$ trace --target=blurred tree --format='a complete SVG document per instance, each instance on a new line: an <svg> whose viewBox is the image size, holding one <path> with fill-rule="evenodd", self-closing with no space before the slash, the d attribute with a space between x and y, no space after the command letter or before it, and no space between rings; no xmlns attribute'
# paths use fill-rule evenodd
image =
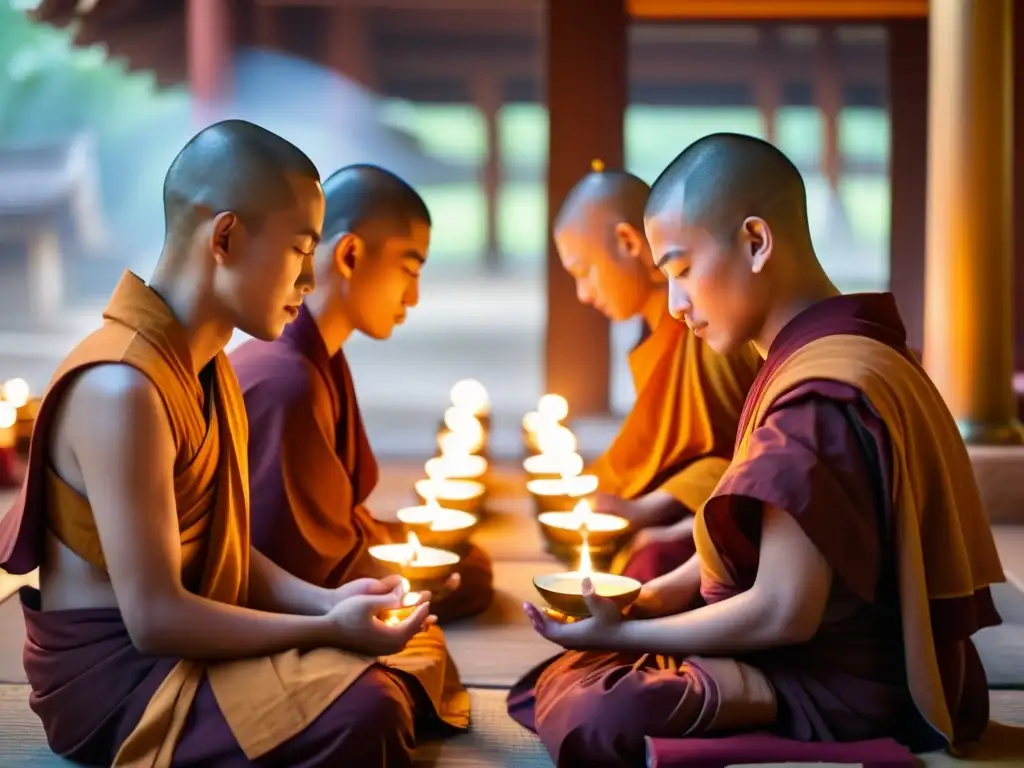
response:
<svg viewBox="0 0 1024 768"><path fill-rule="evenodd" d="M152 247L147 241L163 231L154 232L154 215L160 216L158 205L162 173L191 128L190 99L186 88L159 89L151 72L128 72L123 61L110 58L103 45L75 46L76 24L61 28L32 20L26 10L32 4L16 0L0 0L0 142L12 147L57 143L82 133L92 135L97 149L101 194L108 231L131 247Z"/></svg>

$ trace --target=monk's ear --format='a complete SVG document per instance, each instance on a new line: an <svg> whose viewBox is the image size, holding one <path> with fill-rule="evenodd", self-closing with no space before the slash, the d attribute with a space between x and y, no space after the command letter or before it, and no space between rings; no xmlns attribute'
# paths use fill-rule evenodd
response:
<svg viewBox="0 0 1024 768"><path fill-rule="evenodd" d="M350 232L345 232L338 236L333 249L333 258L335 266L343 278L350 279L356 267L361 260L365 250L365 244L359 236Z"/></svg>
<svg viewBox="0 0 1024 768"><path fill-rule="evenodd" d="M740 233L741 245L750 259L751 271L756 274L762 271L772 255L773 243L773 236L771 230L766 221L758 217L748 217L742 224Z"/></svg>
<svg viewBox="0 0 1024 768"><path fill-rule="evenodd" d="M210 223L210 246L215 262L219 265L223 266L232 262L232 248L237 249L238 245L237 241L242 235L238 217L235 213L229 211L217 214Z"/></svg>
<svg viewBox="0 0 1024 768"><path fill-rule="evenodd" d="M633 258L638 258L643 254L646 241L644 234L628 223L621 222L616 225L614 230L616 242L620 253L627 255Z"/></svg>

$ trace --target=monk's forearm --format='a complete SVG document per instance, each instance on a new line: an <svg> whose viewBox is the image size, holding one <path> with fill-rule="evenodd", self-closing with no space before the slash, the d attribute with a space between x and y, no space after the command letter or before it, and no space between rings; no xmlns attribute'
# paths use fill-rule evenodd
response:
<svg viewBox="0 0 1024 768"><path fill-rule="evenodd" d="M227 659L266 655L295 648L303 649L331 644L331 625L325 617L270 613L213 601L190 593L183 592L175 595L149 600L143 611L137 611L128 628L134 644L139 651L148 655L180 657L186 659Z"/></svg>
<svg viewBox="0 0 1024 768"><path fill-rule="evenodd" d="M625 621L618 625L613 650L640 653L650 652L671 655L718 655L744 653L793 644L796 640L784 612L752 588L727 600L679 614L648 620Z"/></svg>
<svg viewBox="0 0 1024 768"><path fill-rule="evenodd" d="M652 580L645 585L647 589L658 592L684 593L692 597L696 595L700 588L700 562L698 554L694 554L684 563L675 569Z"/></svg>
<svg viewBox="0 0 1024 768"><path fill-rule="evenodd" d="M293 575L253 548L251 554L250 577L250 604L255 608L266 611L281 613L314 616L324 615L337 602L332 591L309 583Z"/></svg>

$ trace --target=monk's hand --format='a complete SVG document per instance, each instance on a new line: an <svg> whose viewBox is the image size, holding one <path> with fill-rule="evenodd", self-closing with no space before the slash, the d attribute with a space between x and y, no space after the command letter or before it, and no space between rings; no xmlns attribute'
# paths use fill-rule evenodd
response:
<svg viewBox="0 0 1024 768"><path fill-rule="evenodd" d="M384 595L392 592L401 585L401 577L397 575L390 575L381 579L367 578L362 578L347 582L333 590L333 604L357 595Z"/></svg>
<svg viewBox="0 0 1024 768"><path fill-rule="evenodd" d="M572 618L552 609L541 608L530 603L524 604L524 609L535 631L550 641L570 650L614 650L614 635L623 618L621 610L612 600L597 595L590 578L584 578L582 586L583 597L591 616L583 619Z"/></svg>
<svg viewBox="0 0 1024 768"><path fill-rule="evenodd" d="M366 655L379 656L394 654L402 650L413 636L436 622L436 616L430 614L429 592L421 593L418 604L405 616L401 614L390 620L389 613L402 607L403 591L400 582L397 587L385 594L364 594L354 595L337 603L325 617L331 642L338 647Z"/></svg>

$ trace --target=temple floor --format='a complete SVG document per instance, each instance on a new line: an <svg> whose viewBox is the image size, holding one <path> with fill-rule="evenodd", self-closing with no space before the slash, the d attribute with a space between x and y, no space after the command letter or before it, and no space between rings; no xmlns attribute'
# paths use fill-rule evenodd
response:
<svg viewBox="0 0 1024 768"><path fill-rule="evenodd" d="M521 473L498 468L495 473L488 515L481 523L474 540L489 552L494 562L496 598L489 610L476 618L445 626L451 650L472 698L472 729L469 734L445 741L422 744L417 756L417 765L468 768L536 768L553 765L538 741L509 718L504 707L507 689L525 670L556 652L557 648L534 633L520 607L523 601L536 599L532 576L565 568L544 552L543 541L535 523ZM990 677L993 720L1024 727L1024 527L997 525L997 544L1011 583L994 590L1006 624L978 633L977 643ZM25 580L0 573L0 768L36 768L69 764L49 753L40 723L27 706L28 691L21 664L24 625L16 599L8 599ZM421 464L382 465L382 481L370 500L370 508L383 519L413 502L412 485L422 474ZM945 755L921 756L925 766L1024 766L1024 732L1013 732L1015 758L992 760L955 760ZM6 509L10 494L0 493L0 510Z"/></svg>

